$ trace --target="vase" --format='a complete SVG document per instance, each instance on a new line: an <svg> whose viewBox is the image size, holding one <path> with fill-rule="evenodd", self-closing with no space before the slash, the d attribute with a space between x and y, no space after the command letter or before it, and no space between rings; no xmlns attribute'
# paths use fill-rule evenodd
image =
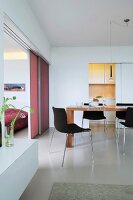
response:
<svg viewBox="0 0 133 200"><path fill-rule="evenodd" d="M6 129L6 140L5 145L8 147L10 147L14 145L14 127L10 126L7 126Z"/></svg>

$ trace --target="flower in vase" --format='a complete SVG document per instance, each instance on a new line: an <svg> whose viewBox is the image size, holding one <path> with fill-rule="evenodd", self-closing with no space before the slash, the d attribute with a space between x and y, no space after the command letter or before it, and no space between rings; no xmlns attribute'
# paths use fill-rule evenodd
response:
<svg viewBox="0 0 133 200"><path fill-rule="evenodd" d="M14 96L11 98L5 98L4 96L3 101L3 103L1 107L0 108L0 121L2 121L2 118L4 113L7 109L12 108L18 110L17 114L15 115L10 123L6 128L7 132L6 137L6 146L13 146L14 131L14 127L16 120L21 119L19 118L24 118L26 117L24 113L23 112L26 108L29 109L30 112L33 112L33 109L32 108L28 106L24 106L20 109L18 109L13 105L10 103L8 102L12 100L12 101L16 100L16 97Z"/></svg>

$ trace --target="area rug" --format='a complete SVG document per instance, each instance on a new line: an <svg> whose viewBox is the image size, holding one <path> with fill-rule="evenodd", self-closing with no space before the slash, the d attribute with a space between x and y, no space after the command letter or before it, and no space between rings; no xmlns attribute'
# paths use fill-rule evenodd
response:
<svg viewBox="0 0 133 200"><path fill-rule="evenodd" d="M49 199L50 200L133 200L133 185L112 185L106 184L108 185L98 184L79 183L54 183Z"/></svg>

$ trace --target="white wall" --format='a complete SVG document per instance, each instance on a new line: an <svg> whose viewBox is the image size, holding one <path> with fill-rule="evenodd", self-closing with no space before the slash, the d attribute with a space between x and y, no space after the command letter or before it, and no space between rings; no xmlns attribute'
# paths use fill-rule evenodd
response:
<svg viewBox="0 0 133 200"><path fill-rule="evenodd" d="M10 97L16 96L16 100L11 103L17 108L21 108L29 105L29 96L30 90L29 92L30 78L30 73L29 64L28 60L5 60L4 65L4 83L25 83L26 88L25 91L4 91L4 96L7 97L12 98Z"/></svg>
<svg viewBox="0 0 133 200"><path fill-rule="evenodd" d="M3 65L4 67L3 56L4 46L4 42L3 37L4 39L3 26L3 14L0 10L0 106L2 101L3 95L3 88L4 74L4 68Z"/></svg>
<svg viewBox="0 0 133 200"><path fill-rule="evenodd" d="M53 48L52 51L51 57L52 61L52 65L50 69L50 126L53 126L53 119L52 106L63 107L65 107L74 104L78 101L84 101L84 102L88 100L88 73L87 69L88 63L107 63L111 62L110 57L110 48L108 47L76 47L68 48L70 47L62 48ZM132 62L133 60L133 47L116 47L112 48L112 62L116 63L125 62ZM81 113L76 113L76 121L80 126L81 124Z"/></svg>
<svg viewBox="0 0 133 200"><path fill-rule="evenodd" d="M3 37L4 39L3 28L3 14L0 10L0 105L2 104L4 92L3 86L4 78L4 69L3 65L4 67L3 56L4 46L4 42ZM4 132L4 125L3 127L3 134ZM4 140L4 133L2 136Z"/></svg>
<svg viewBox="0 0 133 200"><path fill-rule="evenodd" d="M50 46L48 41L40 25L26 0L2 0L0 4L1 8L0 8L2 12L6 13L11 19L26 36L36 45L42 55L49 61L50 57Z"/></svg>

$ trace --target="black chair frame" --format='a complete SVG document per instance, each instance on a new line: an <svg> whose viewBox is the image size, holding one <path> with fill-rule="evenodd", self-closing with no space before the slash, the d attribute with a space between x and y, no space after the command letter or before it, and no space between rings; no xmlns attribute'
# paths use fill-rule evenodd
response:
<svg viewBox="0 0 133 200"><path fill-rule="evenodd" d="M55 127L51 138L50 145L49 153L51 153L50 148L51 150L52 141L54 136L55 130L55 129L60 132L66 134L65 146L63 156L62 162L62 166L63 168L65 156L67 144L67 138L69 134L73 134L73 135L77 133L83 132L87 132L89 133L91 145L92 157L93 159L93 147L92 134L91 129L87 128L87 129L82 128L77 125L73 123L74 124L68 124L67 121L67 117L66 112L64 108L57 108L53 107L52 110L53 108L54 118L54 125Z"/></svg>
<svg viewBox="0 0 133 200"><path fill-rule="evenodd" d="M126 115L125 122L120 122L120 124L122 124L124 128L123 129L123 154L125 154L125 149L126 135L126 128L133 128L133 107L128 107L126 113Z"/></svg>
<svg viewBox="0 0 133 200"><path fill-rule="evenodd" d="M120 126L118 125L122 124L119 122L124 121L125 121L126 117L126 111L116 111L116 128L117 126L116 135L116 139L120 140L119 139L119 136ZM120 107L125 106L133 106L133 103L117 103L116 106L122 106Z"/></svg>
<svg viewBox="0 0 133 200"><path fill-rule="evenodd" d="M84 119L93 120L104 120L104 132L108 133L107 132L107 121L105 115L104 117L104 112L102 111L83 111L82 123L82 127L83 127L83 123ZM84 106L89 106L89 103L84 103Z"/></svg>

